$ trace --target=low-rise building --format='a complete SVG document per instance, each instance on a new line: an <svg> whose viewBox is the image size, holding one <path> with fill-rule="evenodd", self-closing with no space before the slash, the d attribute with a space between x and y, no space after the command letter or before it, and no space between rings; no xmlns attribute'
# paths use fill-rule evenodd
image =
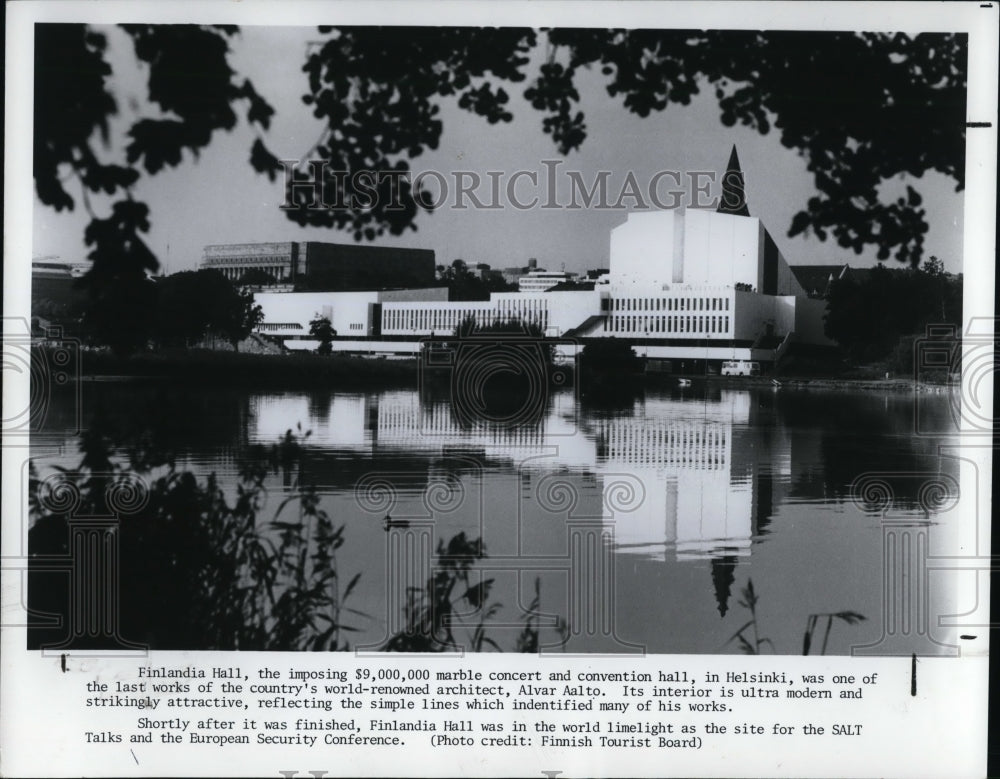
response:
<svg viewBox="0 0 1000 779"><path fill-rule="evenodd" d="M350 291L388 287L422 287L434 284L435 266L435 252L431 250L306 241L300 242L255 243L211 245L205 247L201 268L218 270L235 283L242 283L246 279L249 285L259 287L292 285L296 288L320 291Z"/></svg>
<svg viewBox="0 0 1000 779"><path fill-rule="evenodd" d="M572 280L576 274L559 271L536 270L518 278L518 290L522 293L535 293L547 291L565 282Z"/></svg>

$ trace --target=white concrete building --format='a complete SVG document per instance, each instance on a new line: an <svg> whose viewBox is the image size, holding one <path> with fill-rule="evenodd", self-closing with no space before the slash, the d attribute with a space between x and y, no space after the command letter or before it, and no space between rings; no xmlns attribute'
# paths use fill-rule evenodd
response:
<svg viewBox="0 0 1000 779"><path fill-rule="evenodd" d="M447 288L436 288L362 291L356 292L261 292L254 294L255 302L262 307L264 319L257 329L260 334L281 339L286 347L293 350L314 350L320 343L310 337L310 322L318 318L327 318L340 339L350 338L367 339L376 333L382 322L382 308L388 302L405 306L405 301L416 299L422 301L417 305L425 311L431 306L447 305ZM338 340L338 344L343 348L344 342Z"/></svg>
<svg viewBox="0 0 1000 779"><path fill-rule="evenodd" d="M732 189L733 180L743 181L734 150L725 179L729 187L722 203L738 203L715 211L694 209L629 213L625 222L611 231L609 272L590 290L534 290L531 285L557 284L569 275L561 272L533 271L524 280L519 293L493 293L489 301L471 302L446 301L439 290L406 290L405 298L389 292L273 294L257 296L265 310L264 333L293 337L317 313L330 317L338 334L335 351L416 354L420 338L449 336L469 316L480 326L513 319L539 327L546 337L572 340L578 349L592 338L616 338L630 342L638 355L658 362L661 370L698 371L729 361L775 362L791 344L832 345L822 332L825 301L808 298L765 226L745 208L741 189ZM302 310L297 319L290 312Z"/></svg>

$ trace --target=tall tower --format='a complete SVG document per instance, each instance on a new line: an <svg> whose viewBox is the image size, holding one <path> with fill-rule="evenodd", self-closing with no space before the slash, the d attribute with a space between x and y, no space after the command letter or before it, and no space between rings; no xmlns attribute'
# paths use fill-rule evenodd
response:
<svg viewBox="0 0 1000 779"><path fill-rule="evenodd" d="M741 168L735 145L734 144L722 183L722 196L716 212L744 216L750 216L746 201L745 182L744 175Z"/></svg>

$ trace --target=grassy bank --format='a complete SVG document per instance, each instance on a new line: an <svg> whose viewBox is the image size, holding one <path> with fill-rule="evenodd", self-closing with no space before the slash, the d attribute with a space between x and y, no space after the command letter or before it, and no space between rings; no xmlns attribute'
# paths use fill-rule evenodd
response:
<svg viewBox="0 0 1000 779"><path fill-rule="evenodd" d="M239 353L208 350L174 350L120 357L108 352L86 351L81 357L81 374L83 378L119 377L182 381L190 384L237 385L242 387L323 388L354 388L396 386L417 386L417 364L415 359L399 360L376 359L342 356L321 356L309 353L276 355Z"/></svg>

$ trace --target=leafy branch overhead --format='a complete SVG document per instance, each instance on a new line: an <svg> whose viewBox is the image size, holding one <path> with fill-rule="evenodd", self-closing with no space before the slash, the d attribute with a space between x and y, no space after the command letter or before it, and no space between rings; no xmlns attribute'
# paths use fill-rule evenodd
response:
<svg viewBox="0 0 1000 779"><path fill-rule="evenodd" d="M430 199L404 176L412 159L438 147L443 133L442 107L446 100L490 123L512 122L511 95L516 87L541 118L541 128L564 155L585 144L588 128L577 80L581 73L599 71L609 98L640 118L692 100L705 89L715 96L722 124L778 133L782 144L804 157L817 191L794 217L788 235L810 233L858 252L876 246L879 258L918 264L928 226L919 192L910 185L903 196L886 196L884 183L933 171L953 179L958 191L964 184L967 41L966 35L732 31L402 27L320 28L322 39L304 52L304 101L325 127L314 148L302 156L323 162L324 201L350 204L354 196L371 207L287 209L294 222L351 230L358 241L415 229L419 214L430 209ZM104 36L83 25L36 25L34 173L39 200L59 210L74 207L74 198L64 185L66 168L78 177L84 193L127 194L142 172L153 174L207 148L219 130L233 131L241 111L256 134L248 154L252 168L276 180L283 165L262 139L275 110L230 64L230 42L238 32L236 27L124 25L146 78L147 101L129 130L124 160L101 162L96 143L108 140L110 118L118 114ZM133 251L135 268L149 261L136 247L147 225L133 221L123 225L128 235L116 242L92 234L94 266L104 264L114 252ZM313 198L310 187L293 187L291 201L304 207ZM292 173L296 181L310 181L318 168L303 164ZM351 176L362 171L394 173L359 182Z"/></svg>
<svg viewBox="0 0 1000 779"><path fill-rule="evenodd" d="M229 39L239 32L234 26L203 27L191 25L122 25L133 45L136 58L144 65L148 101L141 111L155 111L156 117L141 116L129 127L124 164L100 161L96 142L109 146L110 120L119 114L118 102L106 82L114 75L107 59L107 37L80 24L39 24L35 26L35 129L33 162L36 190L42 203L58 210L75 208L75 200L64 185L67 168L79 180L86 205L89 192L123 196L112 204L112 216L106 220L94 215L84 237L94 267L88 280L93 288L111 286L158 268L158 261L140 236L149 231L148 206L134 201L129 190L140 179L140 168L150 175L183 162L185 149L195 156L210 144L217 130L231 131L237 124L235 107L245 102L247 121L259 130L267 130L274 109L257 93L249 79L241 81L229 63Z"/></svg>

